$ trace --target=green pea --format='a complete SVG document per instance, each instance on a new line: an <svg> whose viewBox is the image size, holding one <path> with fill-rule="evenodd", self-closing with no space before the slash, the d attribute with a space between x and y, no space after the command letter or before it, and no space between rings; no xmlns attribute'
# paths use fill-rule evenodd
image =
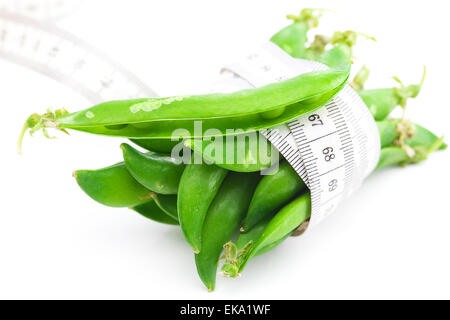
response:
<svg viewBox="0 0 450 320"><path fill-rule="evenodd" d="M177 204L177 196L175 195L162 195L154 194L153 198L158 207L164 212L178 222L179 218L178 219Z"/></svg>
<svg viewBox="0 0 450 320"><path fill-rule="evenodd" d="M193 248L195 253L201 252L201 242L203 224L209 207L217 193L221 185L227 174L225 169L213 165L199 164L189 164L186 168L181 178L178 195L178 213L181 227L187 241Z"/></svg>
<svg viewBox="0 0 450 320"><path fill-rule="evenodd" d="M280 108L272 111L268 111L260 114L260 116L264 119L274 119L278 118L283 115L284 111L285 113L286 108Z"/></svg>
<svg viewBox="0 0 450 320"><path fill-rule="evenodd" d="M283 161L275 174L270 174L264 177L259 184L254 194L246 217L243 224L243 231L251 229L259 222L265 218L300 192L306 188L305 184L289 163Z"/></svg>
<svg viewBox="0 0 450 320"><path fill-rule="evenodd" d="M127 127L129 125L125 124L120 124L116 125L108 125L104 127L108 129L111 130L121 130Z"/></svg>
<svg viewBox="0 0 450 320"><path fill-rule="evenodd" d="M125 163L130 173L137 181L150 190L157 193L169 195L172 194L177 194L180 179L185 167L183 164L179 164L175 159L161 154L151 153L144 154L138 151L127 144L122 144L121 146Z"/></svg>
<svg viewBox="0 0 450 320"><path fill-rule="evenodd" d="M98 170L80 170L74 172L74 176L83 191L94 200L104 205L112 207L134 207L147 202L150 191L140 184L132 177L123 163L119 163L110 167Z"/></svg>
<svg viewBox="0 0 450 320"><path fill-rule="evenodd" d="M178 221L168 215L163 211L156 205L155 201L152 200L145 203L137 206L133 208L133 210L145 217L156 222L162 223L163 224L174 225L178 225Z"/></svg>
<svg viewBox="0 0 450 320"><path fill-rule="evenodd" d="M202 231L202 239L201 252L195 256L196 263L198 274L208 290L213 291L215 287L217 267L224 246L233 236L238 228L240 223L244 216L249 204L249 200L259 178L259 174L230 173L223 183L208 211Z"/></svg>
<svg viewBox="0 0 450 320"><path fill-rule="evenodd" d="M279 161L280 156L278 152L263 136L258 133L248 134L244 134L236 136L222 137L217 137L209 140L203 139L202 140L196 139L186 141L187 145L198 154L202 156L205 161L228 170L238 172L258 172L274 165Z"/></svg>
<svg viewBox="0 0 450 320"><path fill-rule="evenodd" d="M149 151L160 153L163 153L170 154L175 146L183 142L179 141L173 141L169 139L132 139L131 141L137 145Z"/></svg>
<svg viewBox="0 0 450 320"><path fill-rule="evenodd" d="M255 256L258 251L269 246L279 242L282 239L289 235L311 216L311 206L310 193L307 192L290 203L280 210L270 222L257 242L252 246L251 250L240 267L238 272L242 272L242 271L250 259Z"/></svg>

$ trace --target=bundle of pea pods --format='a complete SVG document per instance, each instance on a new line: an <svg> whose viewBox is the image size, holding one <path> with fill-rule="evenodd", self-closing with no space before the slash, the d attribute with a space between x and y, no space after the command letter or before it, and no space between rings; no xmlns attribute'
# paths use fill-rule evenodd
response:
<svg viewBox="0 0 450 320"><path fill-rule="evenodd" d="M283 158L275 168L261 158L260 143L251 146L237 134L231 139L217 139L231 128L244 134L274 127L322 107L348 83L356 90L371 112L378 125L381 141L381 155L377 170L394 165L402 166L423 161L433 152L447 147L442 138L403 117L399 119L388 118L396 107L405 109L408 99L417 97L423 84L404 86L398 78L396 87L365 90L364 86L370 71L365 67L349 82L350 69L354 46L360 34L352 31L337 32L331 37L318 35L312 40L308 39L309 31L318 25L323 11L305 8L299 15L288 15L292 23L274 35L270 40L293 57L321 62L328 66L329 70L306 73L288 80L238 92L161 98L149 98L106 102L72 114L63 109L30 116L26 122L19 141L19 149L26 132L34 133L40 130L48 137L48 127L62 131L73 130L113 137L127 138L138 147L123 143L123 162L98 170L80 170L73 174L83 191L94 200L104 205L117 208L130 208L150 220L172 226L180 226L186 240L192 246L199 277L209 291L214 291L218 269L226 277L238 277L251 259L274 249L299 230L309 220L311 212L310 194L305 184L291 166ZM242 161L232 164L208 156L204 151L222 147L224 159L241 146L245 153ZM180 147L183 156L201 155L199 163L186 163L174 157L174 148ZM187 132L181 141L173 141L173 131ZM194 126L201 121L201 134L195 133ZM241 145L233 143L233 148L227 148L227 144L240 140Z"/></svg>

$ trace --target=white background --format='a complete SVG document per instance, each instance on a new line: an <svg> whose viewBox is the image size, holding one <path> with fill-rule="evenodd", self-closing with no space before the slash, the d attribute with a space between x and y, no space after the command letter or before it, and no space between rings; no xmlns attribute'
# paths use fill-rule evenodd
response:
<svg viewBox="0 0 450 320"><path fill-rule="evenodd" d="M433 154L426 163L402 169L392 168L372 175L360 191L331 217L304 237L289 240L275 251L252 261L241 278L234 280L218 278L216 293L207 293L197 277L192 252L177 229L155 224L127 210L105 208L86 197L71 177L72 170L106 166L120 160L119 140L73 133L71 137L59 135L57 140L46 140L39 135L25 140L23 157L16 154L16 138L24 120L31 113L45 111L47 107L65 107L73 111L89 106L86 100L71 90L43 76L5 61L0 61L1 144L0 269L0 298L65 298L248 299L377 298L450 298L450 260L449 151ZM365 62L372 70L372 78L367 87L388 87L394 85L391 76L397 75L409 83L419 81L424 63L428 66L429 75L421 96L409 105L408 116L440 134L450 137L448 34L450 27L447 1L241 1L174 1L119 1L88 1L84 7L58 23L63 28L90 42L133 71L161 95L182 94L196 90L215 77L221 66L262 43L288 23L285 18L286 13L297 13L302 7L322 7L336 10L326 14L320 30L327 33L337 30L353 29L377 37L376 45L364 40L355 52L355 67Z"/></svg>

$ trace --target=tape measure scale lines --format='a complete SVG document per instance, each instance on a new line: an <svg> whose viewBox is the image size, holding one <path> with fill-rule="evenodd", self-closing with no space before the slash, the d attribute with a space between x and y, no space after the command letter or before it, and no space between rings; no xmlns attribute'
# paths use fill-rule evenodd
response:
<svg viewBox="0 0 450 320"><path fill-rule="evenodd" d="M89 44L69 33L51 24L8 12L2 11L0 15L0 57L45 75L72 88L93 103L98 103L109 100L143 97L157 97L156 93L129 71Z"/></svg>
<svg viewBox="0 0 450 320"><path fill-rule="evenodd" d="M317 110L276 128L260 131L273 144L300 176L311 191L311 199L312 209L311 218L306 227L302 225L300 234L305 228L315 226L332 213L344 199L348 197L360 187L363 181L375 168L378 161L380 149L380 140L376 124L367 107L355 91L346 85L328 104ZM226 68L227 71L246 80L247 85L256 87L276 81L281 81L308 72L328 69L323 65L316 62L292 58L274 44L267 44L250 55ZM241 81L241 87L246 83Z"/></svg>

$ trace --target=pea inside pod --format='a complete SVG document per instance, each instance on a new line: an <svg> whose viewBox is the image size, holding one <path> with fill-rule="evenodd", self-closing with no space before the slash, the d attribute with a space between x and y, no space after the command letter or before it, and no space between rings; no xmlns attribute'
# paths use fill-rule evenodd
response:
<svg viewBox="0 0 450 320"><path fill-rule="evenodd" d="M244 90L232 93L223 93L194 96L142 99L106 102L85 110L73 113L58 111L54 113L50 111L43 115L34 114L27 120L19 141L19 150L21 145L21 139L28 128L34 133L40 129L55 128L63 131L69 129L97 134L130 138L158 138L171 139L177 130L185 129L181 135L196 136L195 120L202 120L203 129L198 135L203 136L208 129L219 129L224 136L229 129L241 129L245 131L253 131L273 126L282 123L299 115L315 110L332 98L342 87L348 79L350 68L347 60L338 68L322 71L310 72L282 82L273 83L259 88ZM259 116L263 113L276 110L281 108L286 108L285 112L277 118L269 119ZM144 128L135 125L150 124Z"/></svg>

